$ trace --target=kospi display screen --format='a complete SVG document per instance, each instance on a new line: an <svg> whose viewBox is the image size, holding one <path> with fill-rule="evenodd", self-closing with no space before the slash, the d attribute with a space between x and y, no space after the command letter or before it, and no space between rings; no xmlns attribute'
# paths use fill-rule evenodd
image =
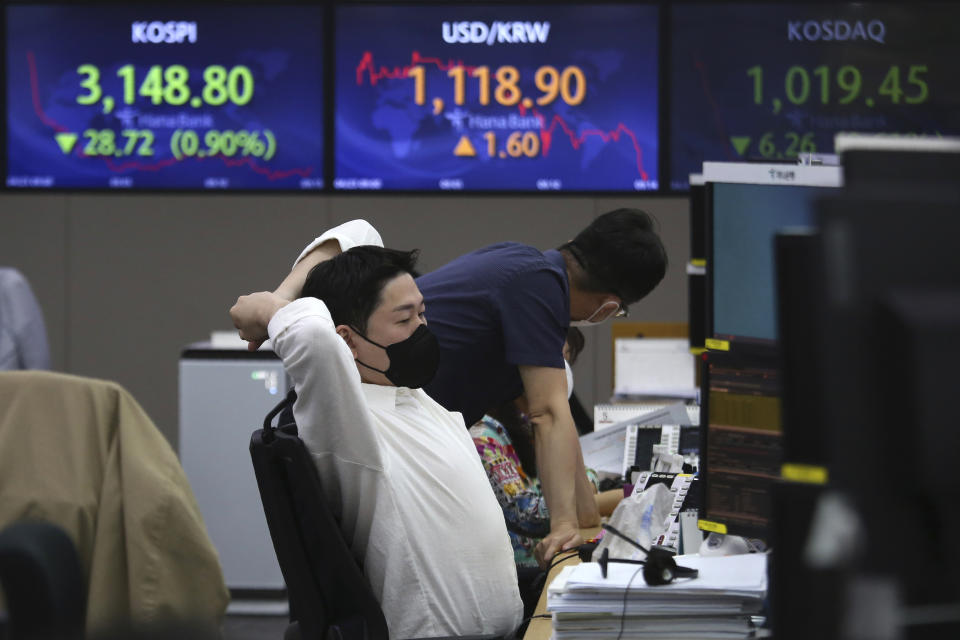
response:
<svg viewBox="0 0 960 640"><path fill-rule="evenodd" d="M960 85L955 78L960 54L960 7L954 3L911 3L801 4L673 4L671 8L671 188L686 189L688 173L700 171L702 162L762 158L770 161L795 159L802 152L833 153L833 137L839 132L884 132L904 134L960 135Z"/></svg>
<svg viewBox="0 0 960 640"><path fill-rule="evenodd" d="M315 6L221 4L6 5L6 185L11 188L124 189L315 189L323 187L322 9Z"/></svg>
<svg viewBox="0 0 960 640"><path fill-rule="evenodd" d="M335 145L334 189L569 191L641 191L658 189L658 7L647 5L537 5L339 6L336 12Z"/></svg>

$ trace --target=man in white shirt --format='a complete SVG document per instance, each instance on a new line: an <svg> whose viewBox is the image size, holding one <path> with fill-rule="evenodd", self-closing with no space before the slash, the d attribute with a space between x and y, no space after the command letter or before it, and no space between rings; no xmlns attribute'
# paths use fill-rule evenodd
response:
<svg viewBox="0 0 960 640"><path fill-rule="evenodd" d="M230 313L244 340L259 341L269 336L299 394L293 409L301 436L314 459L331 506L384 611L392 638L511 633L521 622L522 611L513 556L503 517L461 415L444 409L419 388L435 373L439 351L425 323L423 299L411 275L415 254L369 246L355 247L335 230L295 267L285 283L304 292L294 301L267 291L240 297Z"/></svg>

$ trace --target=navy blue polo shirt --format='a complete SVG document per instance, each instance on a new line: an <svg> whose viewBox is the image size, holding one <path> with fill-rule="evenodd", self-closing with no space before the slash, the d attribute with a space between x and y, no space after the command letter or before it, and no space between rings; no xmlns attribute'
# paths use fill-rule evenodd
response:
<svg viewBox="0 0 960 640"><path fill-rule="evenodd" d="M441 351L438 373L424 390L448 410L462 412L467 427L477 422L489 409L519 396L523 390L518 365L564 368L562 350L569 324L569 291L564 259L560 252L553 250L545 252L523 244L509 242L489 246L460 257L440 268L417 279L417 283L425 299L428 326L438 339Z"/></svg>

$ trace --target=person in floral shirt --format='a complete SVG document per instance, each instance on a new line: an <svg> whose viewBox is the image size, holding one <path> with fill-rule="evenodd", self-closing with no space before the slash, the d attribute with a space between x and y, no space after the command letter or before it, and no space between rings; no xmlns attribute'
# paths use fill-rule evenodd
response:
<svg viewBox="0 0 960 640"><path fill-rule="evenodd" d="M536 472L535 460L531 459L525 467L517 451L522 445L515 447L510 431L520 432L517 444L525 437L532 457L532 428L523 413L514 409L516 416L504 417L505 421L514 421L509 430L501 421L488 414L472 427L470 431L504 515L514 552L517 567L539 568L533 552L540 539L550 532L549 514ZM587 476L597 486L596 474L587 468Z"/></svg>

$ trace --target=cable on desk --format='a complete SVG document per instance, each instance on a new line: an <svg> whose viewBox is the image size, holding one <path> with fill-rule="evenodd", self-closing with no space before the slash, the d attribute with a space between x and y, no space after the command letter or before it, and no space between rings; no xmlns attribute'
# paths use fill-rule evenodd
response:
<svg viewBox="0 0 960 640"><path fill-rule="evenodd" d="M555 555L553 560L544 573L546 578L546 576L553 568L559 564L579 555L579 547L559 552ZM563 557L558 557L562 554L568 554Z"/></svg>
<svg viewBox="0 0 960 640"><path fill-rule="evenodd" d="M570 559L579 556L580 546L574 548L559 552L554 556L552 561L548 568L539 574L532 584L539 595L546 586L546 580L550 571L558 565ZM523 629L533 618L550 618L551 614L534 614L524 619L519 626L518 630Z"/></svg>
<svg viewBox="0 0 960 640"><path fill-rule="evenodd" d="M546 613L542 614L535 614L528 617L522 620L515 633L514 637L520 639L526 632L528 623L530 623L533 619L538 618L546 618L548 619L552 617L552 614Z"/></svg>
<svg viewBox="0 0 960 640"><path fill-rule="evenodd" d="M568 560L579 554L579 547L576 548L558 552L553 558L553 562L532 581L532 586L539 594L546 586L546 580L550 571L559 564ZM561 557L561 554L566 554Z"/></svg>

